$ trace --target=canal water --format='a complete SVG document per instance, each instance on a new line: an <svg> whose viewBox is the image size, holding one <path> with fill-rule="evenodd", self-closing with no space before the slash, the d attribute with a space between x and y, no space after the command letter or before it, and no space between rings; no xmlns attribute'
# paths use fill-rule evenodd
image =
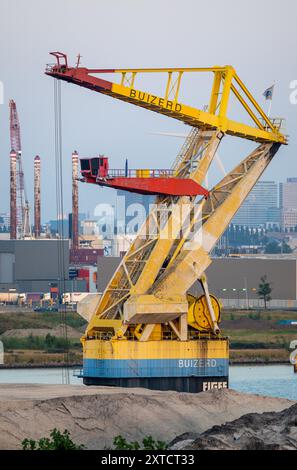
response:
<svg viewBox="0 0 297 470"><path fill-rule="evenodd" d="M297 400L297 374L294 373L292 365L259 365L255 366L230 366L230 375L229 386L233 389L242 392L278 397L289 398L287 399Z"/></svg>
<svg viewBox="0 0 297 470"><path fill-rule="evenodd" d="M293 366L287 365L258 365L254 366L230 366L230 388L238 391L276 397L282 397L297 400L297 375L293 371ZM49 368L31 369L12 369L8 370L4 369L0 369L0 383L29 383L52 384L59 384L63 383L63 375L65 378L65 370L58 368ZM70 384L83 385L81 380L73 375L74 370L69 370Z"/></svg>

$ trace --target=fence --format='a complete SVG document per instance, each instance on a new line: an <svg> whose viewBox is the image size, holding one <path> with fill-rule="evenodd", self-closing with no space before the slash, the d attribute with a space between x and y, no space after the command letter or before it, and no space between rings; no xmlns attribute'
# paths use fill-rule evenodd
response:
<svg viewBox="0 0 297 470"><path fill-rule="evenodd" d="M264 308L264 301L261 299L246 299L239 298L235 299L219 299L224 308L245 309L255 309ZM274 299L266 303L268 309L297 309L297 300L280 300Z"/></svg>

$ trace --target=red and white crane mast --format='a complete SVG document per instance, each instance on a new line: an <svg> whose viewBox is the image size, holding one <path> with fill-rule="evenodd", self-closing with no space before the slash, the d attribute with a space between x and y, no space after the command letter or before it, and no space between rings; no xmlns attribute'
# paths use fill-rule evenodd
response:
<svg viewBox="0 0 297 470"><path fill-rule="evenodd" d="M29 238L33 235L31 234L30 215L30 209L25 186L24 173L22 163L22 150L21 141L20 124L17 111L16 104L13 99L9 101L10 115L10 132L11 150L15 151L17 156L16 181L16 204L17 208L16 213L16 221L11 221L11 224L15 223L17 228L16 233L16 238Z"/></svg>

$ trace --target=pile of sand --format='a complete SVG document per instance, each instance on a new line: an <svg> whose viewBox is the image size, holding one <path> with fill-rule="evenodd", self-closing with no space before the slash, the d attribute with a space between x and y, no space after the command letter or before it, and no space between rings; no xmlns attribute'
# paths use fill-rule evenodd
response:
<svg viewBox="0 0 297 470"><path fill-rule="evenodd" d="M10 337L23 338L27 337L31 335L33 336L44 337L48 334L52 336L59 337L64 337L65 325L59 325L53 328L39 328L17 329L13 329L7 330L0 336L5 338ZM79 339L82 335L80 331L73 328L67 325L67 338L75 338Z"/></svg>
<svg viewBox="0 0 297 470"><path fill-rule="evenodd" d="M46 436L55 427L61 430L68 429L75 442L84 444L88 449L102 449L106 446L110 447L115 436L120 434L129 440L141 440L144 436L149 435L167 442L186 432L201 433L215 425L219 425L251 412L278 411L288 408L293 403L289 400L238 393L232 390L215 390L197 394L119 388L99 387L90 387L67 385L21 385L5 384L0 386L0 449L18 449L23 438L37 439Z"/></svg>

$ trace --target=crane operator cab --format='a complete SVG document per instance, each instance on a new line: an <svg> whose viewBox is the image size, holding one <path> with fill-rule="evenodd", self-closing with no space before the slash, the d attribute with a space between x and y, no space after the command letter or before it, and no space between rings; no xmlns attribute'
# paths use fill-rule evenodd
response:
<svg viewBox="0 0 297 470"><path fill-rule="evenodd" d="M96 157L88 159L80 159L81 171L82 177L87 178L107 177L109 168L108 157L102 156L101 155L98 157Z"/></svg>

